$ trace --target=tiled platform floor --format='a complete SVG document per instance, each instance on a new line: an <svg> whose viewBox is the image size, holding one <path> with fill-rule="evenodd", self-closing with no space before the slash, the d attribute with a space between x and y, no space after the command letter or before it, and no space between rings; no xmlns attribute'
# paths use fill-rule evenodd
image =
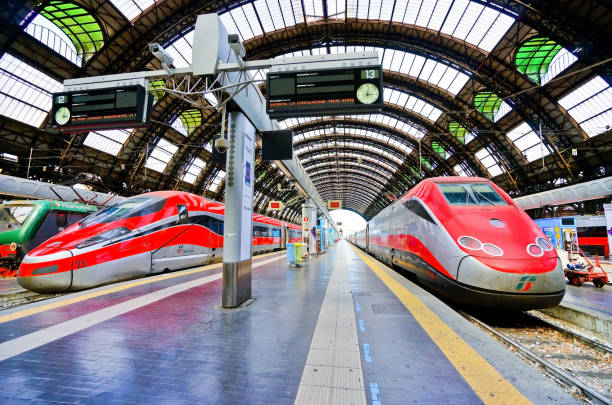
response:
<svg viewBox="0 0 612 405"><path fill-rule="evenodd" d="M0 372L4 380L0 392L0 403L59 402L63 403L292 404L300 391L299 403L368 403L378 405L417 403L502 403L510 398L517 403L572 403L573 399L475 327L446 308L443 303L382 266L358 254L348 243L342 242L323 256L310 261L301 269L288 269L283 253L254 258L253 285L254 303L232 311L219 308L221 285L219 266L159 276L91 290L0 312ZM324 347L327 338L332 346Z"/></svg>

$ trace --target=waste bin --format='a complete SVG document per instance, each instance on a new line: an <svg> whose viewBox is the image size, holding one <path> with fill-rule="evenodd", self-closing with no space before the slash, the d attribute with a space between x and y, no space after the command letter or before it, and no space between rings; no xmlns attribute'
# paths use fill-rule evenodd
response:
<svg viewBox="0 0 612 405"><path fill-rule="evenodd" d="M301 267L302 255L302 243L287 243L287 258L289 266L294 265L297 267Z"/></svg>

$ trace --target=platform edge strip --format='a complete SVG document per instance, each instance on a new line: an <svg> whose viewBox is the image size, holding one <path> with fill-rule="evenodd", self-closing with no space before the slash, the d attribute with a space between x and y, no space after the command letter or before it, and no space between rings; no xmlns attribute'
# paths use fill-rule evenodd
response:
<svg viewBox="0 0 612 405"><path fill-rule="evenodd" d="M486 404L531 404L530 400L525 397L520 391L509 382L489 363L447 325L419 299L389 275L383 267L353 246L351 247L356 253L396 296L413 316L472 389L477 396Z"/></svg>

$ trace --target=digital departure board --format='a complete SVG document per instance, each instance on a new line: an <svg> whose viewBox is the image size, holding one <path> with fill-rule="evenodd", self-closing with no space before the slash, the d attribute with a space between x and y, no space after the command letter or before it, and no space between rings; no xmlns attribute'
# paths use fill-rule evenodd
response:
<svg viewBox="0 0 612 405"><path fill-rule="evenodd" d="M271 118L286 118L318 115L351 114L373 113L380 112L383 106L383 91L382 70L381 65L376 66L321 70L286 72L272 72L267 74L267 112Z"/></svg>
<svg viewBox="0 0 612 405"><path fill-rule="evenodd" d="M68 131L74 131L104 129L147 127L153 100L153 95L148 95L146 89L140 85L91 90L82 90L58 93L53 94L52 119L52 127Z"/></svg>

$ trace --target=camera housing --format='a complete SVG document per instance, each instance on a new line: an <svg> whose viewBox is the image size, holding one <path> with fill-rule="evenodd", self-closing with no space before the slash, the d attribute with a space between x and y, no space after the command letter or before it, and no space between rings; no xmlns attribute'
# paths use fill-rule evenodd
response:
<svg viewBox="0 0 612 405"><path fill-rule="evenodd" d="M239 36L236 34L229 34L228 37L228 42L230 46L230 47L235 54L241 58L243 58L246 56L246 52L240 40Z"/></svg>
<svg viewBox="0 0 612 405"><path fill-rule="evenodd" d="M229 147L229 144L226 138L221 137L217 139L216 139L214 143L214 146L216 150L220 153L225 153Z"/></svg>
<svg viewBox="0 0 612 405"><path fill-rule="evenodd" d="M159 43L150 43L149 45L149 49L150 51L154 56L156 58L163 64L161 65L169 65L173 64L174 60L174 58L169 54L167 52Z"/></svg>

